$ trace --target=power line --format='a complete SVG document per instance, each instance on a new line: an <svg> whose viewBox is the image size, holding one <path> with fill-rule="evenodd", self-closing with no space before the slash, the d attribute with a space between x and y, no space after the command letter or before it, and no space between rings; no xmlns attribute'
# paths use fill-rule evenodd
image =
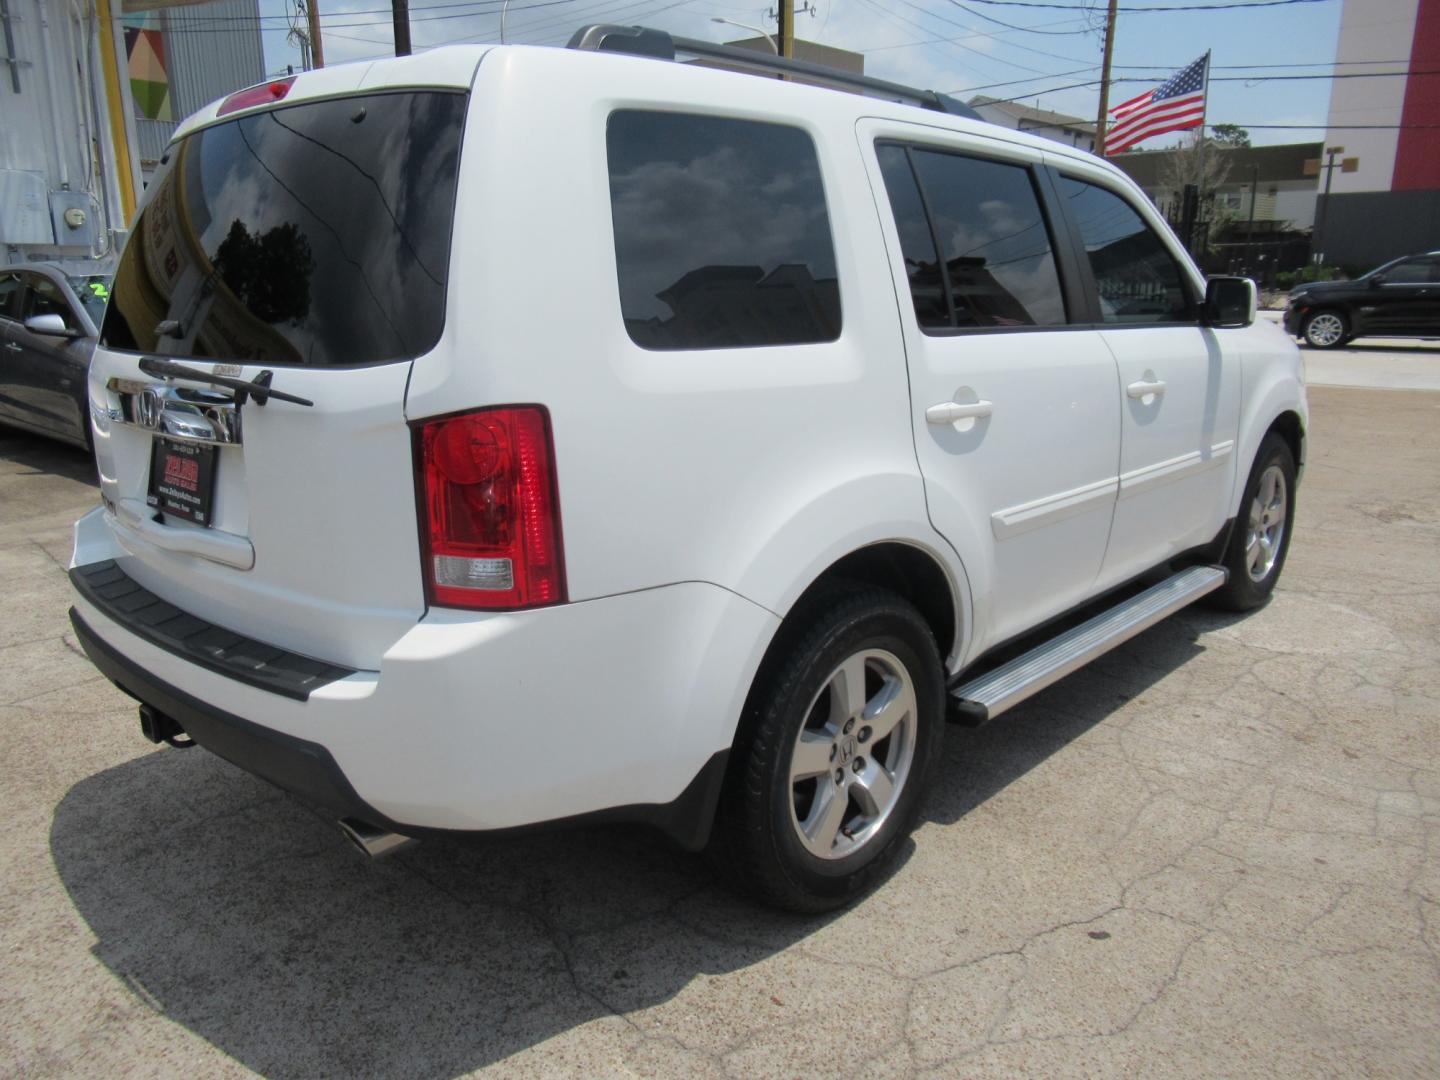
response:
<svg viewBox="0 0 1440 1080"><path fill-rule="evenodd" d="M262 32L289 31L287 26L253 27L170 27L165 30L166 34L227 34L256 29ZM387 19L355 22L335 23L322 23L322 29L328 33L331 29L358 28L377 28L389 25ZM411 18L412 22L424 22L445 21L460 18L476 18L485 16L486 12L466 12L461 14L433 15ZM543 0L525 5L525 11L568 4L574 0Z"/></svg>
<svg viewBox="0 0 1440 1080"><path fill-rule="evenodd" d="M1078 31L1072 30L1060 31L1043 29L1010 23L991 16L983 12L977 11L956 0L947 0L952 4L971 15L1012 30L1049 36L1072 36ZM1074 8L1066 8L1066 10L1081 10Z"/></svg>
<svg viewBox="0 0 1440 1080"><path fill-rule="evenodd" d="M1031 72L1042 78L1053 74L1044 72L1002 58L990 55L966 45L957 40L945 40L944 43L977 55L984 60ZM928 28L912 19L900 14L889 11L875 0L861 0L866 6L890 21L901 21L924 32L929 32ZM900 1L928 15L932 14L909 0ZM954 25L959 25L940 16L931 16ZM966 26L961 27L967 31L973 28Z"/></svg>
<svg viewBox="0 0 1440 1080"><path fill-rule="evenodd" d="M1205 11L1251 8L1260 8L1329 2L1329 0L1223 0L1216 3L1167 6L1155 5L1119 6L1116 11L1135 13ZM1051 0L970 0L970 2L999 7L1006 7L1082 11L1089 9L1081 5L1055 2Z"/></svg>
<svg viewBox="0 0 1440 1080"><path fill-rule="evenodd" d="M201 22L252 23L258 21L288 20L292 18L292 14L228 16L197 15L186 13L183 17L186 22ZM493 8L502 4L505 0L464 0L460 3L444 4L418 5L410 8L411 11L440 10L453 10L465 7L489 6ZM371 9L345 10L332 13L328 16L322 14L322 19L328 17L346 17L371 14L392 14L392 7ZM127 14L113 16L117 20L123 20ZM526 4L522 7L528 7L533 5Z"/></svg>

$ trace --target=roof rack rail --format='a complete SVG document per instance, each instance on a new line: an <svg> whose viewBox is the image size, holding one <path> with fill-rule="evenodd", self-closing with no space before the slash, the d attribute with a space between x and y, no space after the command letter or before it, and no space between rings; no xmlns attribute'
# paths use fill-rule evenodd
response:
<svg viewBox="0 0 1440 1080"><path fill-rule="evenodd" d="M577 30L568 43L567 48L595 51L607 51L674 61L678 54L685 54L760 73L799 76L824 85L972 119L982 119L974 109L949 95L843 71L804 61L784 58L739 47L674 36L666 32L645 27L608 24L592 24Z"/></svg>

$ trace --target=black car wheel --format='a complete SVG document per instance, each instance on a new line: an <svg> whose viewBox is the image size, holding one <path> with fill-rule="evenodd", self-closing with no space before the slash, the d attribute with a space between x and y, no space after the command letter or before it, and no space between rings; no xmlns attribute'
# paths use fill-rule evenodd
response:
<svg viewBox="0 0 1440 1080"><path fill-rule="evenodd" d="M1349 340L1349 329L1348 322L1343 314L1337 311L1325 309L1312 312L1305 319L1301 328L1301 337L1309 346L1320 349L1338 348Z"/></svg>

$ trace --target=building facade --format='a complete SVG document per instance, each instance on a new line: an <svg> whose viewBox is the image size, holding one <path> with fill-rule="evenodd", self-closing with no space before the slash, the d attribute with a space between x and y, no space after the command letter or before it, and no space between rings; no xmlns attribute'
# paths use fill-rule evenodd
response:
<svg viewBox="0 0 1440 1080"><path fill-rule="evenodd" d="M1349 75L1380 73L1375 77L1352 77L1333 81L1325 148L1344 148L1334 156L1337 163L1354 157L1354 172L1332 171L1328 198L1323 178L1315 250L1326 262L1363 270L1409 252L1440 247L1440 0L1345 0L1336 52L1337 71Z"/></svg>
<svg viewBox="0 0 1440 1080"><path fill-rule="evenodd" d="M116 256L147 178L181 119L213 99L264 79L258 0L222 0L202 5L163 0L110 0L6 0L0 12L0 192L0 264L37 260L58 262L84 274L107 268Z"/></svg>
<svg viewBox="0 0 1440 1080"><path fill-rule="evenodd" d="M968 104L987 122L1051 139L1093 153L1095 141L1096 127L1095 123L1054 111L1028 106L1012 101L1000 101L982 95L971 98Z"/></svg>

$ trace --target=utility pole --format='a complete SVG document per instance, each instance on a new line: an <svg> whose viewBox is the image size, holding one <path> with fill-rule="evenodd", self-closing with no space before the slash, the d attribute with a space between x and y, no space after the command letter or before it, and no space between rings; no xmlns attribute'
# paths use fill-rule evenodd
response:
<svg viewBox="0 0 1440 1080"><path fill-rule="evenodd" d="M785 58L794 58L794 0L777 0L778 39L780 44L780 55Z"/></svg>
<svg viewBox="0 0 1440 1080"><path fill-rule="evenodd" d="M1323 197L1318 200L1317 217L1312 232L1312 260L1323 264L1324 252L1321 242L1330 195L1333 173L1337 168L1346 173L1358 171L1359 157L1342 158L1340 162L1335 161L1336 157L1345 153L1344 146L1328 146L1323 149L1327 160L1315 159L1306 160L1303 164L1303 174L1307 176L1316 176L1323 170L1325 174Z"/></svg>
<svg viewBox="0 0 1440 1080"><path fill-rule="evenodd" d="M311 56L313 67L317 69L324 67L324 61L318 7L318 0L306 0L306 9L308 24Z"/></svg>
<svg viewBox="0 0 1440 1080"><path fill-rule="evenodd" d="M1245 257L1246 270L1250 271L1251 255L1253 243L1253 232L1258 194L1258 184L1259 164L1254 164L1251 168L1252 172L1251 185L1251 196L1246 236Z"/></svg>
<svg viewBox="0 0 1440 1080"><path fill-rule="evenodd" d="M1109 0L1104 40L1101 80L1094 152L1103 158L1105 154L1110 79L1117 17L1118 0Z"/></svg>
<svg viewBox="0 0 1440 1080"><path fill-rule="evenodd" d="M408 15L408 0L392 0L393 33L394 43L394 56L406 56L411 54L410 29Z"/></svg>

